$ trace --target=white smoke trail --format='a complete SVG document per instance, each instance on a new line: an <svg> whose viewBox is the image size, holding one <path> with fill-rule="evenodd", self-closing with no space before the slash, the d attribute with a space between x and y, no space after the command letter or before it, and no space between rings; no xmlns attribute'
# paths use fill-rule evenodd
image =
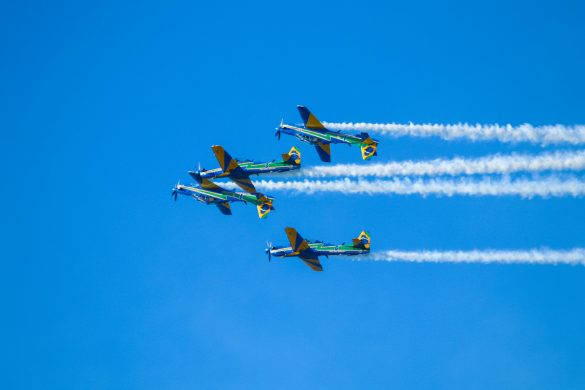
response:
<svg viewBox="0 0 585 390"><path fill-rule="evenodd" d="M506 143L526 142L545 145L566 143L576 145L585 143L585 125L566 126L559 124L555 125L535 126L528 124L523 124L518 126L493 124L489 125L460 123L456 124L416 124L410 123L406 124L392 123L383 124L375 123L340 123L328 122L324 124L327 128L337 130L344 130L367 131L384 135L399 137L400 136L428 137L435 136L448 140L467 139L474 141L484 141L495 140Z"/></svg>
<svg viewBox="0 0 585 390"><path fill-rule="evenodd" d="M262 180L254 182L259 191L289 191L308 194L323 192L333 192L347 194L387 194L410 195L416 194L424 196L428 195L447 196L461 195L474 196L519 196L524 198L545 197L581 196L585 195L585 182L574 178L562 180L554 177L541 179L519 179L511 180L505 177L496 180L489 178L472 179L468 178L454 179L423 179L395 178L387 180L357 180L343 179L327 181L315 180L285 181Z"/></svg>
<svg viewBox="0 0 585 390"><path fill-rule="evenodd" d="M423 161L413 161L391 162L371 164L341 164L326 166L318 166L302 170L294 175L312 178L334 177L338 176L357 177L424 176L448 175L497 174L508 174L518 172L559 171L568 170L581 170L585 168L585 150L577 151L554 152L537 155L528 155L514 154L506 156L495 155L471 159L460 158L448 159L439 159Z"/></svg>
<svg viewBox="0 0 585 390"><path fill-rule="evenodd" d="M523 264L560 264L585 265L585 249L581 248L577 248L569 250L535 249L529 250L482 250L460 251L403 251L391 250L372 253L368 256L362 258L356 257L352 260L367 260L397 262L420 262L443 263L503 263L510 264L514 263Z"/></svg>

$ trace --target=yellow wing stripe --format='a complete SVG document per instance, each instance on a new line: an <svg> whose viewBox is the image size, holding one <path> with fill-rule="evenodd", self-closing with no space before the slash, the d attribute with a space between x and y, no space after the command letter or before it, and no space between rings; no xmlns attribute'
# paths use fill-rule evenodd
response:
<svg viewBox="0 0 585 390"><path fill-rule="evenodd" d="M237 162L224 150L222 146L218 145L212 145L212 149L221 167L224 172L228 173L237 168L238 166Z"/></svg>
<svg viewBox="0 0 585 390"><path fill-rule="evenodd" d="M294 228L288 227L285 230L286 233L292 248L294 252L300 252L304 250L309 249L309 245L308 244L298 233Z"/></svg>
<svg viewBox="0 0 585 390"><path fill-rule="evenodd" d="M222 188L209 180L204 178L202 178L200 185L202 188L210 190L223 190Z"/></svg>
<svg viewBox="0 0 585 390"><path fill-rule="evenodd" d="M314 115L315 114L310 113L306 124L305 126L308 128L317 129L325 129L325 128L322 124Z"/></svg>
<svg viewBox="0 0 585 390"><path fill-rule="evenodd" d="M256 188L255 187L251 181L249 177L242 177L244 178L232 179L240 188L241 188L245 191L252 194L256 194L257 192Z"/></svg>
<svg viewBox="0 0 585 390"><path fill-rule="evenodd" d="M314 258L301 258L305 264L315 271L319 272L323 271L322 265L321 264L318 259Z"/></svg>

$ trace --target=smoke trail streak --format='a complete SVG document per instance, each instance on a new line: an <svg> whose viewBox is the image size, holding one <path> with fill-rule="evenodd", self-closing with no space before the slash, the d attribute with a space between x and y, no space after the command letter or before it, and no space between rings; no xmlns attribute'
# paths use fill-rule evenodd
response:
<svg viewBox="0 0 585 390"><path fill-rule="evenodd" d="M520 264L560 264L585 265L585 249L581 248L577 248L569 250L535 249L529 250L482 250L460 251L403 251L391 250L372 253L368 256L360 258L352 258L352 260L367 260L397 262L415 262L419 263L423 262L440 263L500 263L511 264L515 263Z"/></svg>
<svg viewBox="0 0 585 390"><path fill-rule="evenodd" d="M447 196L461 195L474 196L519 196L524 198L545 197L581 196L585 195L585 182L574 178L563 180L554 177L541 179L519 179L511 180L505 177L496 180L489 178L471 179L467 178L455 179L423 179L395 178L387 180L357 180L343 179L327 181L315 180L285 181L263 180L254 182L259 191L286 191L307 194L312 194L322 192L333 192L347 194L387 194L410 195L416 194L424 196L428 195Z"/></svg>
<svg viewBox="0 0 585 390"><path fill-rule="evenodd" d="M423 176L449 175L496 174L508 174L516 172L560 171L567 170L581 170L585 168L585 151L579 151L546 153L538 155L526 155L514 154L506 156L495 155L472 159L459 158L449 159L439 159L423 161L409 161L381 163L364 165L356 164L340 164L328 166L318 166L305 169L293 175L313 178L334 177L338 176L357 177Z"/></svg>
<svg viewBox="0 0 585 390"><path fill-rule="evenodd" d="M555 125L535 126L524 124L518 126L493 124L489 125L460 123L456 124L416 124L410 123L406 124L392 123L383 124L375 123L339 123L329 122L323 124L330 129L343 130L368 131L385 135L398 137L403 136L426 137L436 136L447 140L464 139L475 141L484 141L495 140L506 143L526 142L545 145L566 143L576 145L585 143L585 125L566 126L559 124Z"/></svg>

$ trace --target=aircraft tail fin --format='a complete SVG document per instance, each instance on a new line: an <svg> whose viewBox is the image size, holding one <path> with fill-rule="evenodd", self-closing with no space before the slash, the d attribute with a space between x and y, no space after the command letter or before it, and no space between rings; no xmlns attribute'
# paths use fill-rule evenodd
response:
<svg viewBox="0 0 585 390"><path fill-rule="evenodd" d="M373 143L375 144L362 144L361 147L361 151L363 160L367 160L373 157L373 156L377 156L377 143Z"/></svg>
<svg viewBox="0 0 585 390"><path fill-rule="evenodd" d="M368 133L362 132L357 136L362 139L361 148L362 156L363 160L367 160L374 156L377 156L377 151L378 141L371 138Z"/></svg>
<svg viewBox="0 0 585 390"><path fill-rule="evenodd" d="M239 166L236 160L232 158L230 154L226 151L225 151L223 147L219 145L213 145L212 148L216 158L218 161L222 170L229 175L233 171L240 167Z"/></svg>
<svg viewBox="0 0 585 390"><path fill-rule="evenodd" d="M288 153L282 154L283 161L290 164L300 166L301 162L301 154L299 150L293 146Z"/></svg>
<svg viewBox="0 0 585 390"><path fill-rule="evenodd" d="M365 249L369 250L371 241L370 236L366 231L362 231L358 237L353 239L352 240L354 246L358 248Z"/></svg>
<svg viewBox="0 0 585 390"><path fill-rule="evenodd" d="M300 114L303 121L305 127L311 129L325 129L325 127L312 113L307 107L298 104L297 108Z"/></svg>
<svg viewBox="0 0 585 390"><path fill-rule="evenodd" d="M259 202L257 206L258 215L260 219L264 219L267 218L269 213L275 209L273 205L273 199L266 196L262 194L258 193L257 198Z"/></svg>

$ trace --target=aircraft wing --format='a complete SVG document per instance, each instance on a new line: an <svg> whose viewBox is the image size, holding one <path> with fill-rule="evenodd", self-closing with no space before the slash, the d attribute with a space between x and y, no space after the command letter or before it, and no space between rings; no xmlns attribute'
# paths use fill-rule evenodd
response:
<svg viewBox="0 0 585 390"><path fill-rule="evenodd" d="M255 187L250 179L248 175L247 175L240 177L233 177L230 174L229 178L237 185L245 191L252 194L256 194L257 192L256 188Z"/></svg>
<svg viewBox="0 0 585 390"><path fill-rule="evenodd" d="M219 145L213 145L212 148L216 158L218 161L222 170L228 174L245 175L244 171L239 165L236 160L232 158L230 154L226 151L225 151L223 147Z"/></svg>
<svg viewBox="0 0 585 390"><path fill-rule="evenodd" d="M319 272L323 271L322 265L321 264L317 256L313 257L313 258L301 256L299 256L302 261L308 266L315 271Z"/></svg>
<svg viewBox="0 0 585 390"><path fill-rule="evenodd" d="M207 179L203 178L201 178L200 182L200 186L201 188L213 191L224 191L226 190L216 184Z"/></svg>
<svg viewBox="0 0 585 390"><path fill-rule="evenodd" d="M331 162L331 158L330 143L320 142L319 142L315 144L315 147L319 155L320 159L324 162Z"/></svg>
<svg viewBox="0 0 585 390"><path fill-rule="evenodd" d="M292 250L299 253L305 251L310 250L309 244L295 229L291 227L286 227L285 231L291 245Z"/></svg>
<svg viewBox="0 0 585 390"><path fill-rule="evenodd" d="M307 107L299 105L297 108L301 117L306 128L320 131L321 130L326 130L322 123L317 119Z"/></svg>
<svg viewBox="0 0 585 390"><path fill-rule="evenodd" d="M230 204L230 203L226 201L224 202L220 202L216 203L216 205L222 214L227 215L232 215Z"/></svg>
<svg viewBox="0 0 585 390"><path fill-rule="evenodd" d="M257 192L247 173L240 167L236 160L231 157L231 156L222 146L214 145L212 149L219 163L221 168L228 176L232 181L245 191L254 194Z"/></svg>
<svg viewBox="0 0 585 390"><path fill-rule="evenodd" d="M310 247L307 241L293 228L287 227L285 230L293 251L299 253L299 258L308 266L315 271L322 271L322 266L316 254Z"/></svg>

